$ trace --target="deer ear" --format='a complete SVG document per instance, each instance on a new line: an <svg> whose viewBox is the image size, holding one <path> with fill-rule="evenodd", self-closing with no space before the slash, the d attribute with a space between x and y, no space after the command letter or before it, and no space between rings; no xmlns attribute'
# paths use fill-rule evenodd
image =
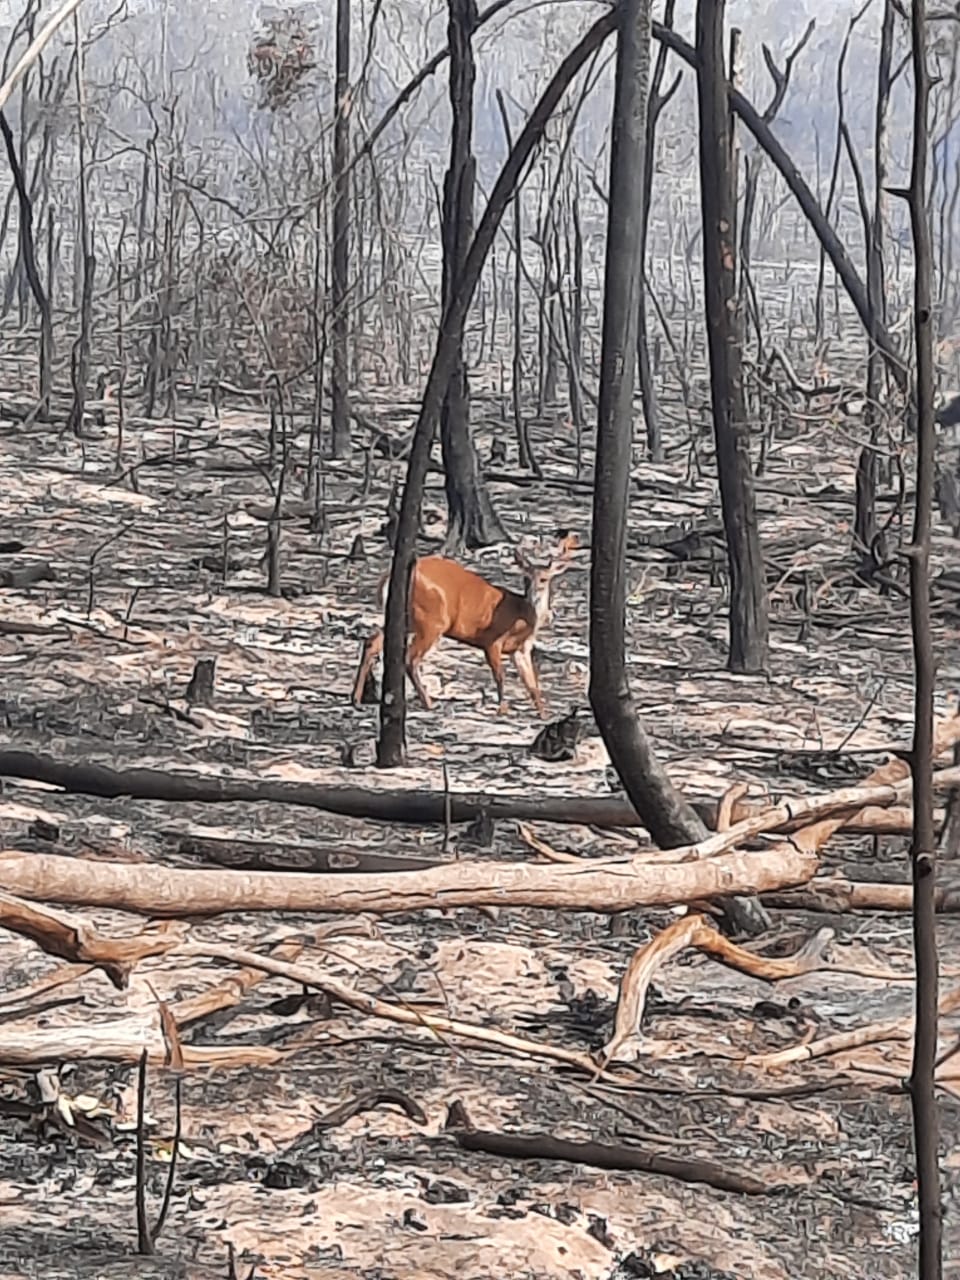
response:
<svg viewBox="0 0 960 1280"><path fill-rule="evenodd" d="M514 548L514 559L517 565L527 574L531 574L533 571L528 558L519 546Z"/></svg>

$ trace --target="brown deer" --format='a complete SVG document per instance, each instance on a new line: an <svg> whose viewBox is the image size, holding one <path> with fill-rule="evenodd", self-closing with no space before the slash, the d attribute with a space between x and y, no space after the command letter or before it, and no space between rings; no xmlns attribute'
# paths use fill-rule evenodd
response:
<svg viewBox="0 0 960 1280"><path fill-rule="evenodd" d="M442 636L483 651L494 677L498 693L498 713L505 713L503 657L510 656L541 718L547 714L533 657L534 644L541 629L551 621L550 595L553 579L567 569L578 539L572 534L562 535L553 558L545 565L535 565L517 549L514 556L525 577L524 595L494 584L453 560L433 555L416 561L411 578L408 605L410 639L405 667L425 710L434 705L422 683L418 668ZM383 648L382 627L365 640L352 699L359 706L370 669ZM383 574L377 589L381 609L385 607L389 574Z"/></svg>

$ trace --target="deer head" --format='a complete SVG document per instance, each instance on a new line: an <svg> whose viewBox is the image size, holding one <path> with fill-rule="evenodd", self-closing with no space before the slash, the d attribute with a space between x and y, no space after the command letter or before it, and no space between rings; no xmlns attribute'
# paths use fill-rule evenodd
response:
<svg viewBox="0 0 960 1280"><path fill-rule="evenodd" d="M571 555L578 543L575 534L567 532L560 537L552 557L546 564L538 564L530 560L519 548L515 548L515 559L525 578L525 597L535 610L537 618L537 629L548 624L551 618L550 599L553 580L569 568Z"/></svg>

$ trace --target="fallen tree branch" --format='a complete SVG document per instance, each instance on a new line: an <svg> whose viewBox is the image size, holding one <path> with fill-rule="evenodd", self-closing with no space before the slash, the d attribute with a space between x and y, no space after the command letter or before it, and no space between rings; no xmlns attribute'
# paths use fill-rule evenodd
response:
<svg viewBox="0 0 960 1280"><path fill-rule="evenodd" d="M824 951L833 938L833 930L821 930L792 957L769 958L744 949L725 939L703 915L693 915L672 923L647 944L635 951L621 981L613 1032L601 1054L601 1061L606 1065L615 1058L620 1061L633 1061L641 1055L639 1034L648 988L656 972L675 956L690 947L696 948L729 966L770 982L793 977L824 967Z"/></svg>
<svg viewBox="0 0 960 1280"><path fill-rule="evenodd" d="M171 1004L170 1009L178 1028L183 1029L228 1008L233 1008L254 988L270 976L261 968L245 967L226 977L214 986ZM298 959L303 950L304 942L298 938L287 938L275 945L269 952L274 958L292 962Z"/></svg>
<svg viewBox="0 0 960 1280"><path fill-rule="evenodd" d="M70 635L69 630L64 624L44 624L25 621L17 621L13 619L0 619L0 635L8 635L21 636L34 635L55 636L61 638L68 639Z"/></svg>
<svg viewBox="0 0 960 1280"><path fill-rule="evenodd" d="M270 975L262 966L246 966L213 987L174 1003L171 1007L178 1027L183 1028L213 1014L234 1006L252 989ZM321 946L325 940L347 936L373 937L377 933L374 922L362 918L354 922L332 921L311 931L310 946ZM293 962L298 959L306 943L303 938L291 937L278 942L269 953L274 959Z"/></svg>
<svg viewBox="0 0 960 1280"><path fill-rule="evenodd" d="M772 983L819 971L834 973L853 973L861 977L884 982L913 982L914 974L886 967L862 966L853 967L831 963L826 958L826 951L835 937L832 929L820 929L794 955L787 957L768 957L738 946L725 937L702 915L691 915L668 926L646 945L635 952L621 981L613 1033L602 1051L602 1062L631 1061L640 1056L640 1032L647 992L654 976L668 961L690 947L696 948L721 964L756 978Z"/></svg>
<svg viewBox="0 0 960 1280"><path fill-rule="evenodd" d="M183 832L168 831L159 833L163 839L175 842L177 855L240 870L291 870L311 872L363 872L380 873L405 870L420 870L441 864L439 859L379 852L339 844L333 847L314 844L216 836L202 836Z"/></svg>
<svg viewBox="0 0 960 1280"><path fill-rule="evenodd" d="M543 1134L525 1135L459 1128L448 1121L447 1128L462 1150L487 1153L514 1160L544 1160L564 1162L604 1169L655 1173L688 1182L700 1183L725 1191L749 1195L769 1194L777 1189L772 1181L766 1181L706 1159L684 1158L643 1150L637 1147L596 1142L579 1142ZM456 1117L458 1102L450 1106L450 1113Z"/></svg>
<svg viewBox="0 0 960 1280"><path fill-rule="evenodd" d="M101 1025L39 1027L34 1020L28 1023L29 1015L26 1011L23 1022L4 1026L0 1057L3 1065L30 1066L68 1061L112 1061L132 1064L138 1062L145 1048L152 1067L164 1068L169 1053L157 1019L156 1026L132 1026L129 1017ZM301 1038L282 1047L250 1045L197 1046L183 1045L183 1067L185 1071L231 1070L241 1068L266 1068L285 1062L302 1047Z"/></svg>
<svg viewBox="0 0 960 1280"><path fill-rule="evenodd" d="M630 1081L598 1067L591 1055L533 1041L498 1030L430 1013L420 1008L405 1007L385 1001L354 988L310 965L286 962L243 949L199 942L186 944L178 949L177 955L218 959L244 967L260 968L267 972L322 991L332 1000L367 1015L402 1025L417 1027L439 1039L454 1038L495 1047L535 1059L559 1062L590 1075L621 1083Z"/></svg>
<svg viewBox="0 0 960 1280"><path fill-rule="evenodd" d="M131 969L142 959L167 953L181 940L178 932L168 923L156 928L149 928L132 938L105 938L86 923L71 920L46 908L39 909L5 892L0 892L0 926L30 939L49 954L76 964L89 964L101 969L117 989L126 989Z"/></svg>
<svg viewBox="0 0 960 1280"><path fill-rule="evenodd" d="M903 1018L883 1023L875 1022L848 1032L838 1033L772 1053L749 1055L742 1060L747 1065L760 1067L766 1070L776 1070L793 1063L832 1055L869 1044L888 1041L911 1041L914 1034L914 1013ZM939 1003L939 1016L944 1017L960 1007L960 988L955 988L943 995Z"/></svg>
<svg viewBox="0 0 960 1280"><path fill-rule="evenodd" d="M9 1005L26 1004L53 991L77 981L93 970L95 966L86 964L65 964L32 982L8 992L0 993L0 1008L6 1009Z"/></svg>

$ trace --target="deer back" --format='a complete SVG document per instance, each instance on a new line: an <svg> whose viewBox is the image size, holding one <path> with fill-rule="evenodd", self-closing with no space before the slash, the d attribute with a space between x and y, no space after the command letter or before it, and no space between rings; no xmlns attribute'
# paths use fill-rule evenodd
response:
<svg viewBox="0 0 960 1280"><path fill-rule="evenodd" d="M491 583L484 577L452 560L442 557L426 557L416 562L410 596L411 621L416 628L419 616L437 625L442 621L443 634L461 642L483 646L503 636L514 635L521 640L536 627L536 611L526 598L502 586Z"/></svg>

